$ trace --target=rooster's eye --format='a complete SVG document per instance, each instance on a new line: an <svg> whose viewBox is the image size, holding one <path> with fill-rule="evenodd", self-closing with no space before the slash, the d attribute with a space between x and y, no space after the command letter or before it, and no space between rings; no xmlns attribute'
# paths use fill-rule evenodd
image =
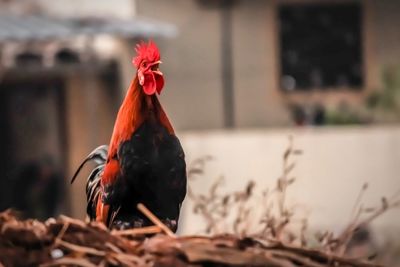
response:
<svg viewBox="0 0 400 267"><path fill-rule="evenodd" d="M142 65L145 69L147 67L147 63L145 62L144 61Z"/></svg>

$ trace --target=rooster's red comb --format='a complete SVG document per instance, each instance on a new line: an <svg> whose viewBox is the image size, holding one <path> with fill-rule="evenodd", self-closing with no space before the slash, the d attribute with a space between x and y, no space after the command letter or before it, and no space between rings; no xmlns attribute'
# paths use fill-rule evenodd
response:
<svg viewBox="0 0 400 267"><path fill-rule="evenodd" d="M149 62L154 62L160 60L160 54L158 48L154 42L150 41L149 41L147 45L143 40L140 44L137 44L135 50L137 54L136 57L133 58L132 62L136 67L140 67L139 66L143 60L145 60Z"/></svg>

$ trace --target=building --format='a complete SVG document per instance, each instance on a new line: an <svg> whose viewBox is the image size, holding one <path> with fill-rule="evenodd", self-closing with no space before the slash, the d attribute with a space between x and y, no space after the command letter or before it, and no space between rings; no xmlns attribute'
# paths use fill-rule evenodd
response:
<svg viewBox="0 0 400 267"><path fill-rule="evenodd" d="M362 112L366 101L373 91L382 89L382 72L386 67L398 65L400 56L400 41L399 20L400 3L395 0L330 0L326 1L312 0L281 0L223 1L191 0L153 1L137 0L137 14L155 17L173 23L180 31L176 38L163 42L162 49L164 61L163 69L167 76L167 86L163 98L167 108L179 129L218 129L230 124L238 128L255 128L294 125L297 107L308 113L316 104L332 111L345 105ZM226 59L225 53L231 54L231 72L227 74L223 66ZM224 79L230 79L227 96ZM231 123L225 121L231 116L235 117ZM225 102L229 102L227 111ZM227 38L226 31L231 32Z"/></svg>
<svg viewBox="0 0 400 267"><path fill-rule="evenodd" d="M65 183L79 164L83 156L99 144L107 143L111 134L115 116L124 93L123 81L131 78L133 69L130 65L133 43L146 38L168 38L176 35L176 29L173 25L146 18L135 18L134 2L122 0L115 7L106 1L97 1L95 6L91 1L81 1L74 6L67 1L1 1L0 26L0 126L0 146L3 152L0 156L0 186L1 190L0 209L7 208L10 204L19 173L29 164L39 164L44 158L50 158L54 167L65 176ZM70 201L66 201L60 211L68 212L69 208L83 213L84 207L78 202L72 202L72 207L68 207ZM78 189L82 196L85 180L81 179L79 185L67 191L73 196ZM30 188L28 176L26 186Z"/></svg>

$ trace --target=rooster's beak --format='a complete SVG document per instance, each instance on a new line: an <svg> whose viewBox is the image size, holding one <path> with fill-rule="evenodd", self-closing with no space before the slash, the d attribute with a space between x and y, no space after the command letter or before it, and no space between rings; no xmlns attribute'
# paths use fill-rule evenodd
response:
<svg viewBox="0 0 400 267"><path fill-rule="evenodd" d="M151 62L151 66L158 65L158 64L162 64L162 62L163 61L160 60L156 61L152 63Z"/></svg>
<svg viewBox="0 0 400 267"><path fill-rule="evenodd" d="M163 76L163 73L157 68L156 70L152 70L152 72L158 75ZM157 61L153 63L152 62L152 66L161 64L163 62L160 60L158 61Z"/></svg>

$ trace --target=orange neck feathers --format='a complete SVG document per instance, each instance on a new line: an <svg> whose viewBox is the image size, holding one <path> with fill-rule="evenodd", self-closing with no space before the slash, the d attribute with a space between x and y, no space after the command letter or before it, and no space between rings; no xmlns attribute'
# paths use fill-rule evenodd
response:
<svg viewBox="0 0 400 267"><path fill-rule="evenodd" d="M156 95L149 96L145 94L136 76L130 85L125 98L119 110L115 123L109 147L107 162L102 179L104 183L112 182L116 178L119 171L119 165L111 162L112 161L116 160L116 156L121 143L130 139L133 133L141 126L144 121L153 117L167 129L170 134L174 134L174 130Z"/></svg>

